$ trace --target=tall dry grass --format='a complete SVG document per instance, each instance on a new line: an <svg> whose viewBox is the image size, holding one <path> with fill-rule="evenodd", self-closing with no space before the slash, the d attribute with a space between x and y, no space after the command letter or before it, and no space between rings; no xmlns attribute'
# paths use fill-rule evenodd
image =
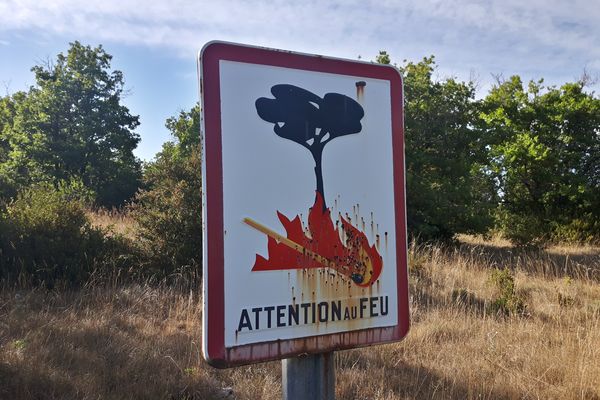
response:
<svg viewBox="0 0 600 400"><path fill-rule="evenodd" d="M128 212L122 209L114 208L98 208L87 210L86 214L92 224L97 227L103 228L110 234L118 234L126 237L133 238L135 234L135 222Z"/></svg>
<svg viewBox="0 0 600 400"><path fill-rule="evenodd" d="M539 251L520 251L501 244L470 240L457 247L417 246L410 247L411 330L404 341L394 344L340 352L336 354L337 399L600 399L600 250L569 247ZM221 371L209 367L201 358L201 303L196 294L165 286L132 285L124 287L87 287L75 292L19 291L4 288L0 295L0 399L154 398L161 399L276 399L281 397L280 363L274 362ZM525 312L509 314L491 312L490 306L499 295L499 290L490 279L493 268L508 268L514 278L516 293L526 304Z"/></svg>
<svg viewBox="0 0 600 400"><path fill-rule="evenodd" d="M228 372L211 369L201 358L201 311L199 299L190 293L185 294L167 287L153 288L141 284L122 288L104 287L93 287L74 292L53 293L33 290L27 292L3 290L0 301L0 399L70 399L93 398L126 399L199 399L220 398L229 392L228 388L245 379L254 382L240 392L248 398L254 398L257 390L271 390L279 381L272 367L261 365Z"/></svg>

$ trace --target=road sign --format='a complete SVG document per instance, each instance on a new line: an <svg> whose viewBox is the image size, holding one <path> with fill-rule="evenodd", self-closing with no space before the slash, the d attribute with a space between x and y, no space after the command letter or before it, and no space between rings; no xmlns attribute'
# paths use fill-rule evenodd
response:
<svg viewBox="0 0 600 400"><path fill-rule="evenodd" d="M203 219L204 223L203 278L203 346L205 358L214 366L225 367L288 357L305 353L312 354L401 340L409 329L403 132L402 83L399 72L394 67L213 41L204 47L199 57L203 123Z"/></svg>

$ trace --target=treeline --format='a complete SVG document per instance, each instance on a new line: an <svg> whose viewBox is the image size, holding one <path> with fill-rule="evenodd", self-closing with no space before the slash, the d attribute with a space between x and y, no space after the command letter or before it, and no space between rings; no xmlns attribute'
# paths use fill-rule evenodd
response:
<svg viewBox="0 0 600 400"><path fill-rule="evenodd" d="M476 88L473 82L460 82L452 78L437 81L432 78L436 68L434 58L430 56L417 63L409 62L399 67L404 77L405 100L406 164L408 225L410 233L423 239L448 239L459 233L486 234L494 232L502 235L518 245L539 245L553 241L588 242L600 239L600 100L596 94L586 90L587 78L557 87L543 85L543 80L524 84L518 75L498 81L482 100L475 99ZM381 51L377 62L390 63L387 53Z"/></svg>
<svg viewBox="0 0 600 400"><path fill-rule="evenodd" d="M71 44L67 53L58 55L55 61L33 67L36 84L28 90L0 98L0 280L21 285L78 285L91 280L175 279L195 285L199 282L201 250L201 169L199 145L199 106L165 121L174 139L166 143L151 163L143 163L132 154L140 140L136 130L140 119L123 105L124 81L122 73L111 69L111 57L101 46L94 48L76 42ZM117 234L114 229L95 227L90 219L90 210L115 207L133 219L135 229L129 235Z"/></svg>
<svg viewBox="0 0 600 400"><path fill-rule="evenodd" d="M110 69L111 56L100 46L95 48L74 42L66 54L59 54L55 61L32 67L36 84L24 91L0 98L0 268L2 279L27 284L82 283L96 276L115 278L189 276L193 282L199 275L201 248L201 181L199 105L166 120L166 125L173 137L150 163L142 163L132 154L140 140L136 131L140 119L121 104L125 83L121 72ZM452 79L436 80L434 57L398 66L404 77L408 224L411 237L420 240L451 240L457 233L500 234L519 245L539 245L553 241L592 241L600 239L600 99L586 88L586 79L556 87L544 87L543 81L524 83L517 75L496 83L483 99L476 99L474 83ZM118 207L133 217L136 227L134 236L124 236L92 225L85 211L95 207ZM381 51L376 62L390 63L389 54Z"/></svg>

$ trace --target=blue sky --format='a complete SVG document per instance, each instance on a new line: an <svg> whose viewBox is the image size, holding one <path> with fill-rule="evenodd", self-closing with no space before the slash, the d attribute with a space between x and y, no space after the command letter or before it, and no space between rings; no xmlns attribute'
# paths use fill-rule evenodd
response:
<svg viewBox="0 0 600 400"><path fill-rule="evenodd" d="M34 82L30 67L67 50L69 42L76 40L94 46L101 43L113 57L112 67L123 71L129 93L124 101L134 114L139 114L142 124L137 130L143 139L135 153L143 159L150 160L170 136L164 125L165 119L183 109L188 109L197 101L196 54L206 41L217 39L353 59L372 60L382 48L390 53L394 62L402 63L404 59L415 61L432 54L436 56L438 80L451 76L464 80L475 78L482 96L494 82L493 75L509 76L518 73L524 80L544 78L547 85L556 85L578 79L585 68L594 78L600 74L600 0L579 1L536 0L442 1L426 0L268 1L257 0L187 1L106 0L97 2L68 0L0 0L0 90L2 95L25 89ZM597 82L588 89L597 91L600 86Z"/></svg>

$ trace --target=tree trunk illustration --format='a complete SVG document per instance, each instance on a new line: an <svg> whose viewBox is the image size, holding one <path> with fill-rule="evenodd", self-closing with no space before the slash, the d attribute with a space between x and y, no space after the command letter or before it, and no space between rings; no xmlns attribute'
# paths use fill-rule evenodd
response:
<svg viewBox="0 0 600 400"><path fill-rule="evenodd" d="M314 169L316 178L316 192L320 194L323 200L323 210L327 209L326 204L324 188L322 169L322 148L317 151L311 152L313 157L315 161L315 165Z"/></svg>

